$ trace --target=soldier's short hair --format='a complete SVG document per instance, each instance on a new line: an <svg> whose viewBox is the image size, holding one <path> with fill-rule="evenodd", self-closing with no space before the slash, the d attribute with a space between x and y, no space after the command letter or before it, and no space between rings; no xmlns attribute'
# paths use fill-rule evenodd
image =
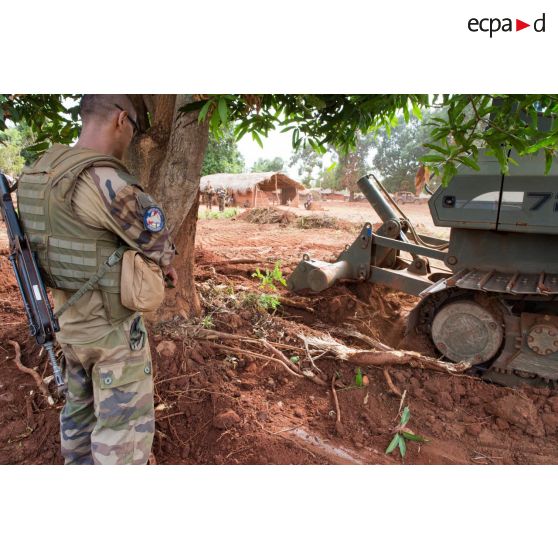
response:
<svg viewBox="0 0 558 558"><path fill-rule="evenodd" d="M80 114L81 118L84 123L91 119L107 120L114 112L119 110L116 105L127 111L133 117L135 117L135 110L133 104L128 95L122 94L86 94L82 96L80 104Z"/></svg>

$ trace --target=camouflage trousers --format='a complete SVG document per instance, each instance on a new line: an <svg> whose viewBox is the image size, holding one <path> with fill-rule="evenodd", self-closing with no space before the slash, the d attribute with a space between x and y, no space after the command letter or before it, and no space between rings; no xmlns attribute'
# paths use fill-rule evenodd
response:
<svg viewBox="0 0 558 558"><path fill-rule="evenodd" d="M60 417L62 453L66 464L145 464L150 454L154 432L154 415L152 365L146 331L141 316L135 315L101 339L89 344L61 344L64 357L63 362L67 388L66 402Z"/></svg>

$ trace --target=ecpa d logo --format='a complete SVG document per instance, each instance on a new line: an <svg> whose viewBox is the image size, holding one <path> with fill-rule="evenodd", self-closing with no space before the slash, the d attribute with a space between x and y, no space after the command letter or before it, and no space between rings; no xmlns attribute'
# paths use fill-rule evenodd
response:
<svg viewBox="0 0 558 558"><path fill-rule="evenodd" d="M543 13L541 17L537 19L531 24L516 18L514 27L512 18L471 18L468 22L468 29L472 32L488 32L491 39L493 34L499 32L507 32L520 31L529 27L532 27L535 32L545 32L545 13Z"/></svg>

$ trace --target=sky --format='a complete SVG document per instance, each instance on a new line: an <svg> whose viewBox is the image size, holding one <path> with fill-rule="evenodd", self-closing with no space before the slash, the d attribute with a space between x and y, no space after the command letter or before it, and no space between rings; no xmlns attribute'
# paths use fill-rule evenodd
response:
<svg viewBox="0 0 558 558"><path fill-rule="evenodd" d="M276 157L280 157L288 164L293 152L292 147L292 135L290 132L282 133L276 130L272 130L269 134L267 138L262 137L263 148L258 145L249 135L245 135L238 143L238 148L245 160L246 168L250 169L258 158L272 159ZM296 169L289 169L289 173L296 177L297 173Z"/></svg>

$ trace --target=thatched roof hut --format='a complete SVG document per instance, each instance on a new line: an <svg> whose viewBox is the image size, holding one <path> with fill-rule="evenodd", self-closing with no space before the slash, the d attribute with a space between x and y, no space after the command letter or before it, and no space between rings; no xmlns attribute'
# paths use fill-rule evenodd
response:
<svg viewBox="0 0 558 558"><path fill-rule="evenodd" d="M285 205L298 206L299 200L298 195L299 191L304 190L304 185L283 173L277 172L264 172L260 173L223 174L215 174L202 177L200 181L200 189L203 195L211 185L213 192L223 187L234 200L234 205L248 207L257 207L273 205Z"/></svg>

